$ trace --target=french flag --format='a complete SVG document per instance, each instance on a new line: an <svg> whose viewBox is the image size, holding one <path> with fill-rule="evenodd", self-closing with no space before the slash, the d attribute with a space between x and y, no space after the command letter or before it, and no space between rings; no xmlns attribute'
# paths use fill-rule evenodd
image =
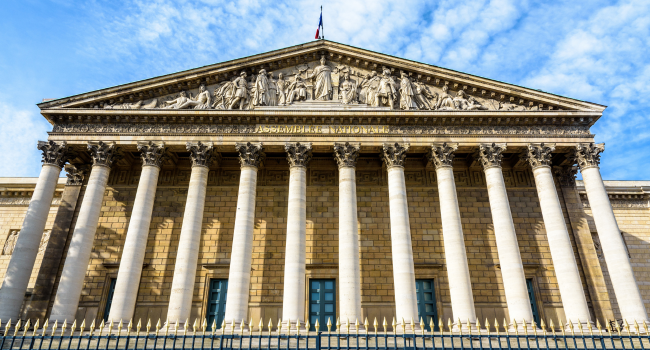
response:
<svg viewBox="0 0 650 350"><path fill-rule="evenodd" d="M322 12L321 12L318 26L315 37L315 39L319 39L320 38L319 35L321 29L323 24L322 23Z"/></svg>

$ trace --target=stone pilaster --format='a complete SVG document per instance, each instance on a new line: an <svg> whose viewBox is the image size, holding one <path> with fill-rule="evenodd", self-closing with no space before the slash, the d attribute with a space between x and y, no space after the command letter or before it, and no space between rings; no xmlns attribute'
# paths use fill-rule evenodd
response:
<svg viewBox="0 0 650 350"><path fill-rule="evenodd" d="M283 323L283 328L288 329L289 321L304 323L305 305L306 238L306 184L307 166L311 158L311 143L286 143L285 148L290 169L287 227L285 256L284 277L283 311L282 315Z"/></svg>
<svg viewBox="0 0 650 350"><path fill-rule="evenodd" d="M532 167L551 255L566 319L571 321L579 327L586 327L590 319L590 315L571 241L567 228L551 170L551 163L552 153L555 149L555 145L547 145L543 144L529 144L524 157Z"/></svg>
<svg viewBox="0 0 650 350"><path fill-rule="evenodd" d="M596 319L600 320L603 323L608 320L613 320L614 316L609 294L598 255L597 254L582 203L576 187L575 177L579 167L572 165L553 167L553 171L561 189L567 212L571 228L576 244L586 282Z"/></svg>
<svg viewBox="0 0 650 350"><path fill-rule="evenodd" d="M262 143L238 143L234 146L238 152L241 166L241 172L234 229L228 284L228 294L224 319L230 324L233 320L237 324L243 320L247 320L252 260L256 189L258 168L261 164L265 156Z"/></svg>
<svg viewBox="0 0 650 350"><path fill-rule="evenodd" d="M533 318L521 257L505 184L502 171L501 164L503 153L506 149L506 144L481 144L477 156L484 169L486 180L499 260L511 325L514 320L521 326L522 322L531 323Z"/></svg>
<svg viewBox="0 0 650 350"><path fill-rule="evenodd" d="M89 262L102 205L104 194L113 162L119 158L119 150L114 143L100 142L89 142L88 147L93 164L72 236L70 242L51 313L49 318L60 323L65 321L72 322L76 314L86 272ZM76 181L77 175L71 173L69 177Z"/></svg>
<svg viewBox="0 0 650 350"><path fill-rule="evenodd" d="M166 157L165 153L167 149L163 142L157 143L148 141L138 143L137 147L140 152L143 165L130 220L125 240L112 303L109 318L113 320L128 320L133 317L140 281L156 192L160 168Z"/></svg>
<svg viewBox="0 0 650 350"><path fill-rule="evenodd" d="M384 144L381 156L387 168L389 193L391 241L396 311L396 318L401 325L402 320L418 319L414 266L411 237L406 189L404 173L404 164L409 145L396 143L394 144ZM411 328L407 321L407 329Z"/></svg>
<svg viewBox="0 0 650 350"><path fill-rule="evenodd" d="M183 322L190 317L201 238L203 216L205 204L209 167L215 158L213 154L213 146L212 142L205 144L200 142L196 143L187 142L186 147L191 155L192 168L187 198L176 258L169 305L167 315L167 320L179 320Z"/></svg>
<svg viewBox="0 0 650 350"><path fill-rule="evenodd" d="M470 275L459 207L452 165L454 157L454 152L458 149L458 144L433 144L428 154L429 161L434 164L436 171L440 202L441 217L442 221L445 257L450 290L453 318L455 322L455 328L462 327L467 331L467 323L476 324L476 316ZM462 325L457 324L458 319L462 320Z"/></svg>
<svg viewBox="0 0 650 350"><path fill-rule="evenodd" d="M17 319L24 300L25 294L38 251L61 169L70 156L65 142L39 141L38 149L42 151L42 159L43 165L28 208L12 255L7 268L0 292L0 319Z"/></svg>
<svg viewBox="0 0 650 350"><path fill-rule="evenodd" d="M361 305L361 281L359 249L359 242L357 202L355 168L359 155L360 143L334 143L334 155L339 167L339 270L339 299L340 319L362 322Z"/></svg>
<svg viewBox="0 0 650 350"><path fill-rule="evenodd" d="M604 144L577 144L575 154L575 159L579 165L588 199L591 207L592 213L602 247L603 253L610 275L613 287L622 317L630 323L635 321L639 323L648 322L648 318L642 297L640 293L621 233L619 228L604 184L599 169L600 153L604 151Z"/></svg>

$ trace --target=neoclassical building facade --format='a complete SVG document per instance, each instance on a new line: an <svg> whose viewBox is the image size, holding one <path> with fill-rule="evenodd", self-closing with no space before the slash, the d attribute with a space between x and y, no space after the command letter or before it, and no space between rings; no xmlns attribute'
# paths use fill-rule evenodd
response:
<svg viewBox="0 0 650 350"><path fill-rule="evenodd" d="M473 323L486 319L530 324L552 319L581 326L615 320L647 321L650 304L650 181L602 181L598 164L605 144L595 144L591 129L606 107L322 40L302 45L38 104L42 114L53 126L47 140L39 142L43 164L39 179L0 178L0 276L0 319L47 319L60 322L145 319L177 321L204 319L211 325L260 319L304 324L340 320L416 320Z"/></svg>

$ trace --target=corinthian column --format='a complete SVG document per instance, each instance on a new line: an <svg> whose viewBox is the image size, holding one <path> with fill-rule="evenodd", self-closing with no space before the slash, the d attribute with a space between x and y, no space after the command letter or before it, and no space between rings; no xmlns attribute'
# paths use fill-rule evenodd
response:
<svg viewBox="0 0 650 350"><path fill-rule="evenodd" d="M112 143L105 143L100 141L96 143L92 142L88 144L88 149L93 160L93 164L69 246L50 317L50 321L56 321L60 323L65 321L72 322L75 318L84 281L89 262L102 205L104 195L112 163L119 158L117 154L119 149Z"/></svg>
<svg viewBox="0 0 650 350"><path fill-rule="evenodd" d="M291 327L290 322L304 324L305 310L306 231L306 168L311 158L311 143L286 143L285 148L290 169L287 227L285 257L283 305L283 328L287 329Z"/></svg>
<svg viewBox="0 0 650 350"><path fill-rule="evenodd" d="M19 234L0 289L0 319L8 320L10 319L17 320L24 298L43 234L60 173L66 161L71 157L66 142L39 141L37 148L43 152L42 157L43 165L31 199Z"/></svg>
<svg viewBox="0 0 650 350"><path fill-rule="evenodd" d="M360 144L352 144L347 143L334 143L334 154L339 167L339 284L339 304L340 316L341 320L363 321L361 310L361 298L359 248L359 242L357 212L357 202L355 172L355 167L359 154Z"/></svg>
<svg viewBox="0 0 650 350"><path fill-rule="evenodd" d="M524 157L530 164L533 171L551 255L565 313L565 318L580 327L587 324L590 320L590 315L584 291L582 285L569 234L567 228L551 170L551 154L556 147L552 145L547 145L543 144L529 144ZM582 325L577 322L582 321Z"/></svg>
<svg viewBox="0 0 650 350"><path fill-rule="evenodd" d="M253 245L257 175L258 169L265 156L261 143L249 143L238 143L234 146L238 152L241 166L241 172L233 237L229 274L226 307L224 320L230 324L233 320L237 324L243 320L247 320Z"/></svg>
<svg viewBox="0 0 650 350"><path fill-rule="evenodd" d="M164 143L156 144L151 141L138 143L137 147L141 154L143 165L132 212L126 236L109 316L109 320L129 320L133 317L140 281L152 214L159 173L162 162L166 157Z"/></svg>
<svg viewBox="0 0 650 350"><path fill-rule="evenodd" d="M453 316L454 321L463 320L461 325L455 324L455 327L465 326L468 321L472 324L476 324L476 317L470 276L459 208L453 173L453 162L454 154L459 144L443 144L433 144L428 156L431 162L435 165L438 185L443 233L444 247Z"/></svg>
<svg viewBox="0 0 650 350"><path fill-rule="evenodd" d="M515 321L521 326L523 321L530 324L533 320L532 311L526 283L525 276L515 229L509 204L501 167L502 154L506 148L506 144L480 145L478 157L483 166L486 178L489 199L500 266L509 314L510 322Z"/></svg>
<svg viewBox="0 0 650 350"><path fill-rule="evenodd" d="M417 320L418 316L413 255L410 228L404 172L404 163L409 144L396 144L384 144L381 156L387 168L389 193L392 258L397 323L401 324L403 319L407 324L407 329L410 329L410 319Z"/></svg>
<svg viewBox="0 0 650 350"><path fill-rule="evenodd" d="M604 143L599 144L578 144L576 148L575 157L582 174L583 180L605 259L622 317L630 323L634 321L640 322L648 322L648 318L640 292L634 276L634 272L628 257L624 242L611 206L599 169L600 153L604 151Z"/></svg>
<svg viewBox="0 0 650 350"><path fill-rule="evenodd" d="M167 320L179 320L184 323L190 316L199 252L204 209L209 168L213 160L213 143L194 143L186 142L186 149L191 152L192 169L178 248L167 316Z"/></svg>

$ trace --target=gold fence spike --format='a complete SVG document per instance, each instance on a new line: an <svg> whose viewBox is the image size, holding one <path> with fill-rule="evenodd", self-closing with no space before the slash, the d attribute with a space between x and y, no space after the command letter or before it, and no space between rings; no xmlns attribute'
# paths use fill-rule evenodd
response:
<svg viewBox="0 0 650 350"><path fill-rule="evenodd" d="M23 328L23 336L26 336L30 326L30 319L28 319Z"/></svg>
<svg viewBox="0 0 650 350"><path fill-rule="evenodd" d="M240 325L240 330L242 334L243 334L245 326L244 318L243 320L242 318Z"/></svg>
<svg viewBox="0 0 650 350"><path fill-rule="evenodd" d="M469 319L467 319L467 323L468 331L469 335L471 335L471 328L472 330L471 324ZM478 320L477 321L478 323Z"/></svg>
<svg viewBox="0 0 650 350"><path fill-rule="evenodd" d="M546 332L545 331L546 326L544 320L544 319L541 319L541 324L540 324L542 331Z"/></svg>
<svg viewBox="0 0 650 350"><path fill-rule="evenodd" d="M58 320L55 320L55 322L52 328L52 336L54 336L55 332L58 327ZM65 325L65 320L64 323Z"/></svg>
<svg viewBox="0 0 650 350"><path fill-rule="evenodd" d="M298 319L297 318L296 323L297 335L300 335L300 320Z"/></svg>
<svg viewBox="0 0 650 350"><path fill-rule="evenodd" d="M573 322L569 319L568 318L568 323L569 331L570 329L572 336L574 333L574 327Z"/></svg>
<svg viewBox="0 0 650 350"><path fill-rule="evenodd" d="M310 329L311 325L308 319L307 319L305 323L305 327L307 331L307 335Z"/></svg>
<svg viewBox="0 0 650 350"><path fill-rule="evenodd" d="M217 328L216 319L213 319L213 322L211 326L212 334L213 336L216 332Z"/></svg>
<svg viewBox="0 0 650 350"><path fill-rule="evenodd" d="M331 323L331 318L328 317L328 321L326 325L328 330L328 333L332 332L331 331L332 321Z"/></svg>
<svg viewBox="0 0 650 350"><path fill-rule="evenodd" d="M536 336L536 332L537 328L538 328L536 323L535 320L532 320L532 325L533 335L534 333Z"/></svg>
<svg viewBox="0 0 650 350"><path fill-rule="evenodd" d="M640 328L638 323L635 318L634 322L634 326L636 333L639 333L639 330Z"/></svg>
<svg viewBox="0 0 650 350"><path fill-rule="evenodd" d="M374 333L377 334L378 322L376 317L374 317L373 324L374 329Z"/></svg>
<svg viewBox="0 0 650 350"><path fill-rule="evenodd" d="M583 334L584 334L584 330L582 326L582 324L579 318L578 317L578 321L577 323L579 326L578 325L580 333Z"/></svg>
<svg viewBox="0 0 650 350"><path fill-rule="evenodd" d="M105 325L105 323L103 319L101 323L100 322L99 331L99 335L100 337L104 329Z"/></svg>
<svg viewBox="0 0 650 350"><path fill-rule="evenodd" d="M263 330L263 321L261 317L258 324L258 330L260 334L260 336Z"/></svg>
<svg viewBox="0 0 650 350"><path fill-rule="evenodd" d="M349 318L346 318L346 331L349 335L350 325Z"/></svg>
<svg viewBox="0 0 650 350"><path fill-rule="evenodd" d="M442 335L444 331L444 324L441 317L439 317L438 324L440 334Z"/></svg>
<svg viewBox="0 0 650 350"><path fill-rule="evenodd" d="M522 321L523 323L524 334L528 335L526 334L528 334L528 330L527 323L525 320Z"/></svg>
<svg viewBox="0 0 650 350"><path fill-rule="evenodd" d="M132 323L133 320L131 318L127 326L127 335L129 335L131 331L133 326Z"/></svg>
<svg viewBox="0 0 650 350"><path fill-rule="evenodd" d="M430 318L430 322L429 324L430 330L432 334L433 335L435 328L435 324L432 317Z"/></svg>
<svg viewBox="0 0 650 350"><path fill-rule="evenodd" d="M198 320L196 317L192 327L193 329L193 334L195 335L198 328Z"/></svg>
<svg viewBox="0 0 650 350"><path fill-rule="evenodd" d="M619 336L620 336L621 330L620 326L618 322L618 321L615 320L614 323L616 329Z"/></svg>
<svg viewBox="0 0 650 350"><path fill-rule="evenodd" d="M629 333L630 327L628 322L625 318L623 322L624 326L624 330Z"/></svg>
<svg viewBox="0 0 650 350"><path fill-rule="evenodd" d="M282 324L281 319L278 319L277 327L278 333L279 335L280 333L282 328ZM289 323L289 330L290 328L290 321Z"/></svg>
<svg viewBox="0 0 650 350"><path fill-rule="evenodd" d="M92 336L95 329L95 319L93 319L93 322L92 320L91 325L89 331L89 336ZM47 324L47 319L46 322Z"/></svg>
<svg viewBox="0 0 650 350"><path fill-rule="evenodd" d="M11 318L7 324L6 323L4 335L6 337L8 334L9 330L11 326Z"/></svg>
<svg viewBox="0 0 650 350"><path fill-rule="evenodd" d="M512 322L515 333L516 334L518 335L518 325L515 318L514 320L513 318ZM525 324L525 321L524 322Z"/></svg>
<svg viewBox="0 0 650 350"><path fill-rule="evenodd" d="M315 330L318 334L320 327L320 325L318 317L316 320L315 326L314 324Z"/></svg>
<svg viewBox="0 0 650 350"><path fill-rule="evenodd" d="M221 332L222 330L222 335L226 334L225 333L226 325L225 318L223 321L222 319Z"/></svg>
<svg viewBox="0 0 650 350"><path fill-rule="evenodd" d="M384 333L388 332L387 331L387 322L385 316L383 320L383 325Z"/></svg>
<svg viewBox="0 0 650 350"><path fill-rule="evenodd" d="M596 321L596 328L600 331L598 332L602 333L602 327L598 319Z"/></svg>
<svg viewBox="0 0 650 350"><path fill-rule="evenodd" d="M146 329L148 334L151 328L151 322L150 317L147 322Z"/></svg>
<svg viewBox="0 0 650 350"><path fill-rule="evenodd" d="M40 320L38 319L37 319L34 325L33 330L32 336L36 336L36 333L39 327Z"/></svg>
<svg viewBox="0 0 650 350"><path fill-rule="evenodd" d="M138 337L141 329L141 317L138 321L137 325L136 326L136 335L138 335Z"/></svg>
<svg viewBox="0 0 650 350"><path fill-rule="evenodd" d="M359 328L359 324L360 326L358 319L356 319L355 324L355 329L357 334L358 334Z"/></svg>
<svg viewBox="0 0 650 350"><path fill-rule="evenodd" d="M21 326L21 320L19 319L16 324L15 328L14 329L14 337L17 336L18 333Z"/></svg>
<svg viewBox="0 0 650 350"><path fill-rule="evenodd" d="M447 325L450 332L452 332L452 322L450 318L448 318L448 322Z"/></svg>
<svg viewBox="0 0 650 350"><path fill-rule="evenodd" d="M272 319L270 318L269 317L268 330L269 335L271 334L273 325L272 323Z"/></svg>
<svg viewBox="0 0 650 350"><path fill-rule="evenodd" d="M251 319L249 321L249 332L252 333L254 329L254 326L253 319L251 316Z"/></svg>
<svg viewBox="0 0 650 350"><path fill-rule="evenodd" d="M395 317L393 317L392 324L391 323L393 330L393 332L396 333L397 329L397 323L395 319Z"/></svg>
<svg viewBox="0 0 650 350"><path fill-rule="evenodd" d="M160 317L157 323L155 328L155 332L156 336L157 336L161 327L161 320Z"/></svg>
<svg viewBox="0 0 650 350"><path fill-rule="evenodd" d="M65 331L65 330L67 327L67 319L63 322L61 334L63 335ZM18 327L20 323L20 319L17 324Z"/></svg>
<svg viewBox="0 0 650 350"><path fill-rule="evenodd" d="M205 332L207 328L207 318L204 318L203 322L201 323L202 335L205 335Z"/></svg>
<svg viewBox="0 0 650 350"><path fill-rule="evenodd" d="M486 316L485 324L486 325L484 325L487 332L488 337L490 334L490 326L489 321ZM480 328L479 331L480 333ZM477 321L478 323L478 320Z"/></svg>
<svg viewBox="0 0 650 350"><path fill-rule="evenodd" d="M183 329L184 335L187 335L187 333L189 326L189 318L186 318L186 321L184 322ZM175 330L176 332L179 326L180 326L178 318L176 324L176 330Z"/></svg>
<svg viewBox="0 0 650 350"><path fill-rule="evenodd" d="M646 334L648 334L648 326L645 320L643 322L643 327Z"/></svg>
<svg viewBox="0 0 650 350"><path fill-rule="evenodd" d="M425 331L425 327L424 322L422 317L420 317L419 324L419 325L421 329L422 335L424 335Z"/></svg>
<svg viewBox="0 0 650 350"><path fill-rule="evenodd" d="M42 330L43 330L42 335L43 336L47 335L46 334L46 333L48 326L48 319L45 319Z"/></svg>
<svg viewBox="0 0 650 350"><path fill-rule="evenodd" d="M368 331L369 323L367 317L366 317L364 321L364 327L367 334Z"/></svg>
<svg viewBox="0 0 650 350"><path fill-rule="evenodd" d="M587 324L587 325L590 335L593 335L593 331L592 322L588 321Z"/></svg>
<svg viewBox="0 0 650 350"><path fill-rule="evenodd" d="M494 322L494 326L496 330L496 333L498 336L499 332L499 324L497 319L495 317Z"/></svg>
<svg viewBox="0 0 650 350"><path fill-rule="evenodd" d="M549 327L550 326L552 333L555 334L554 324L552 318L550 321Z"/></svg>
<svg viewBox="0 0 650 350"><path fill-rule="evenodd" d="M508 333L508 325L506 320L504 317L503 322L504 332L507 333Z"/></svg>
<svg viewBox="0 0 650 350"><path fill-rule="evenodd" d="M413 334L415 334L415 324L413 318L411 317L410 323L411 329Z"/></svg>
<svg viewBox="0 0 650 350"><path fill-rule="evenodd" d="M77 324L77 323L76 319L75 319L71 327L71 336L73 335L75 330L76 330ZM29 319L26 325L27 326L29 322Z"/></svg>

